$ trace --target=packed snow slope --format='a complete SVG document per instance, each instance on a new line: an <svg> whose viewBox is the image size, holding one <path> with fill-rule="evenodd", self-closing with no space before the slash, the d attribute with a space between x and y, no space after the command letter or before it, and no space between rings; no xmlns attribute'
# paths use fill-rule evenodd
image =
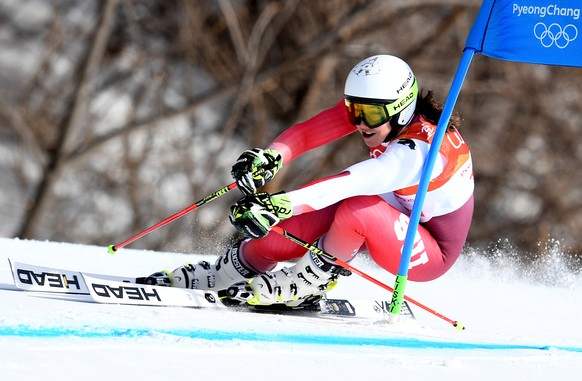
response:
<svg viewBox="0 0 582 381"><path fill-rule="evenodd" d="M413 305L416 320L405 320L393 326L381 320L337 319L184 308L105 305L82 302L66 296L16 291L7 259L36 265L112 275L141 276L162 269L172 269L181 264L215 257L123 249L114 255L107 254L107 248L63 243L0 239L0 380L60 380L64 379L103 380L228 380L233 379L274 380L322 379L331 380L548 380L579 380L582 372L582 280L579 271L564 269L560 254L548 254L540 260L534 272L524 272L504 262L503 253L493 261L468 252L442 279L428 283L409 283L406 290L408 296L447 317L464 323L467 329L461 332L442 319ZM389 299L390 295L383 289L356 275L346 278L330 293L330 297ZM393 285L394 277L364 258L357 258L352 265L389 285Z"/></svg>

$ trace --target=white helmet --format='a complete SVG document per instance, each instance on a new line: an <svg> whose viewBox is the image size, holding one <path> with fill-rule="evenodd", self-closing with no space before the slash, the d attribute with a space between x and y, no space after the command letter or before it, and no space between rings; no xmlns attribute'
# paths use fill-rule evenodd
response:
<svg viewBox="0 0 582 381"><path fill-rule="evenodd" d="M389 55L376 55L365 59L357 64L350 72L346 80L344 94L346 100L365 104L370 103L376 104L380 103L385 104L392 117L390 123L395 130L399 130L410 122L414 114L418 92L418 87L415 76L407 63L397 57Z"/></svg>

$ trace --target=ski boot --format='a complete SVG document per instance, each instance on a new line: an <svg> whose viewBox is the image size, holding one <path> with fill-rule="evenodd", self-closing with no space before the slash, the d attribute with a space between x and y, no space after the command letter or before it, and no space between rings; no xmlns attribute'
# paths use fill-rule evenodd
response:
<svg viewBox="0 0 582 381"><path fill-rule="evenodd" d="M251 305L262 305L283 304L289 307L297 307L307 302L323 295L337 285L338 275L350 275L351 273L341 267L326 261L323 257L309 250L292 268L284 268L278 271L261 274L253 278L249 283L254 296L246 302Z"/></svg>
<svg viewBox="0 0 582 381"><path fill-rule="evenodd" d="M171 272L157 272L145 278L145 284L151 284L161 286L169 286L183 288L209 290L216 291L221 299L232 299L228 301L225 300L227 305L231 301L235 304L245 303L247 299L252 298L252 293L246 281L247 280L257 275L255 271L249 268L242 263L239 258L239 252L240 246L243 241L239 241L218 258L215 264L211 264L206 261L201 261L196 264L186 264L179 267Z"/></svg>

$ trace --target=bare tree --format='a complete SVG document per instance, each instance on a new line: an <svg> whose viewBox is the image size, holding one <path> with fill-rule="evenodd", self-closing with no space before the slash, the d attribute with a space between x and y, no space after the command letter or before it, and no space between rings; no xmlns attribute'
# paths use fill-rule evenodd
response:
<svg viewBox="0 0 582 381"><path fill-rule="evenodd" d="M343 83L348 70L365 56L381 53L397 54L411 64L423 89L431 89L444 102L468 33L481 3L476 0L398 0L254 1L116 0L79 2L30 0L0 4L0 87L0 154L7 159L0 166L4 197L0 199L0 211L9 223L3 229L3 235L105 245L119 242L231 182L230 166L244 148L265 146L285 128L337 103L343 95ZM526 252L538 252L547 240L557 239L571 252L581 252L582 242L577 233L582 227L579 166L582 156L577 132L581 120L580 69L518 64L476 57L456 105L463 118L462 132L473 151L476 183L476 212L468 243L483 247L508 238ZM217 251L235 234L227 219L228 207L240 194L235 191L136 242L132 247L182 251ZM317 177L334 173L367 156L366 149L357 137L349 137L313 151L284 168L266 190L291 189Z"/></svg>

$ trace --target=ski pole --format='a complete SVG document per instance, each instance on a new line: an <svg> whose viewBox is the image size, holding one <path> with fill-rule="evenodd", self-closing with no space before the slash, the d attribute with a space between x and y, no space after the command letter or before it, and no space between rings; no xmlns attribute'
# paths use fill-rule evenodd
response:
<svg viewBox="0 0 582 381"><path fill-rule="evenodd" d="M213 200L223 195L229 191L237 187L236 181L214 192L183 210L174 214L126 240L118 244L108 246L108 252L113 255L119 249L133 242L138 239L188 213Z"/></svg>
<svg viewBox="0 0 582 381"><path fill-rule="evenodd" d="M299 245L309 250L330 260L348 270L391 292L394 293L394 289L343 261L323 251L316 246L305 241L295 236L283 229L277 226L272 226L271 230L289 239ZM453 320L424 305L421 303L405 295L402 297L407 301L445 321L453 325L457 330L464 330L465 328L462 322Z"/></svg>

